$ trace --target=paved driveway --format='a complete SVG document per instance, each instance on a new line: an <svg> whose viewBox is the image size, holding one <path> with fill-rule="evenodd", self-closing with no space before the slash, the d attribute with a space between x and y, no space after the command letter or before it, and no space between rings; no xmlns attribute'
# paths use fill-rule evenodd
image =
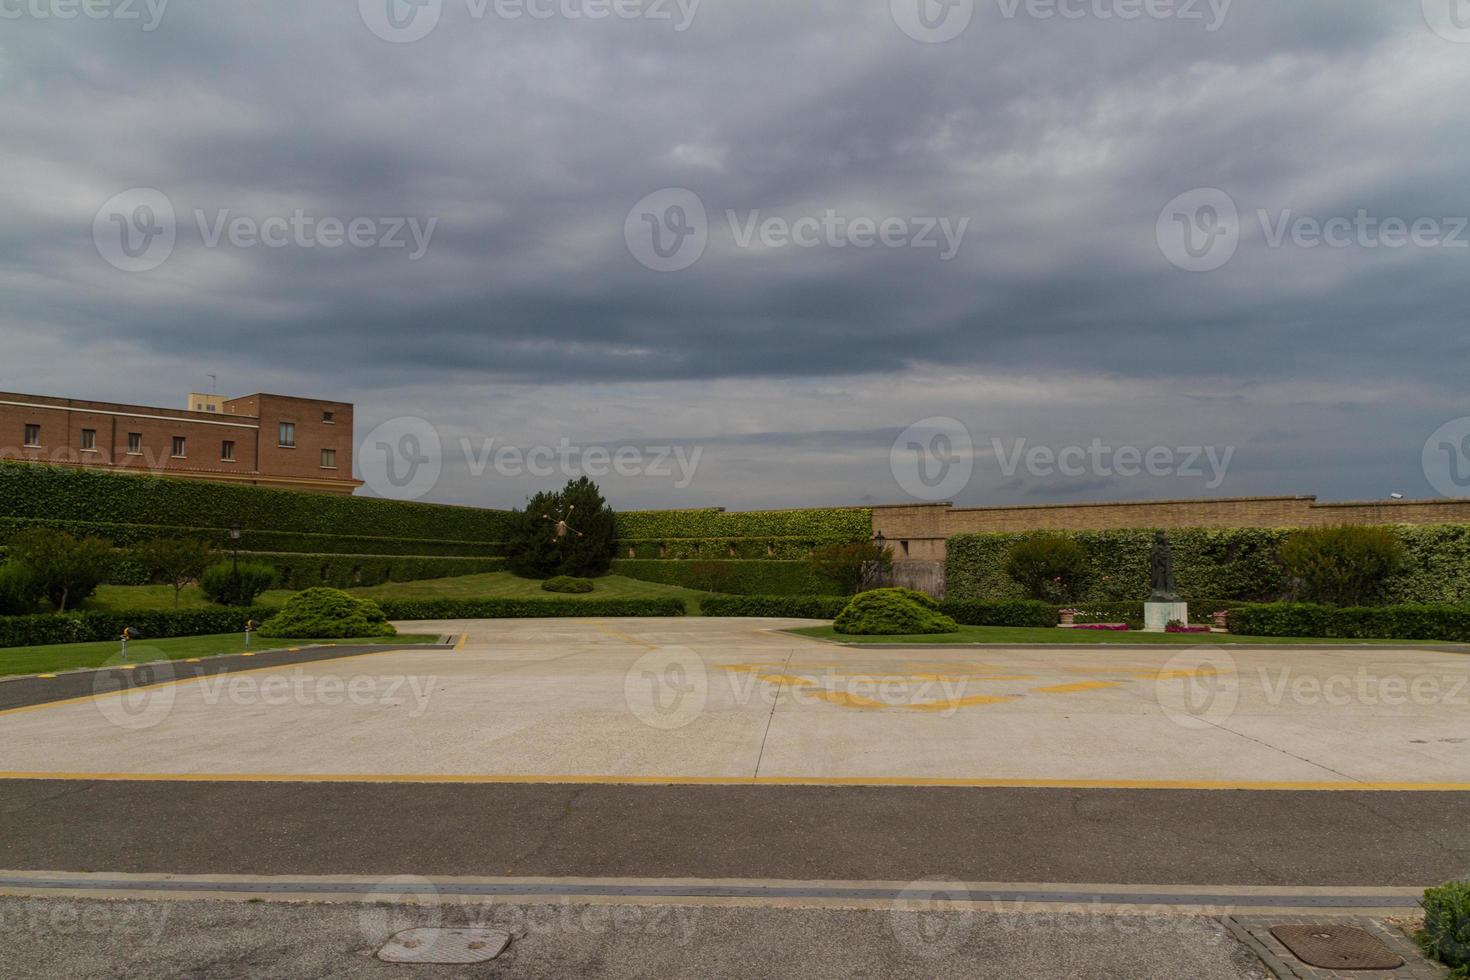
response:
<svg viewBox="0 0 1470 980"><path fill-rule="evenodd" d="M1470 788L1470 657L1394 648L1116 648L850 649L780 633L797 621L671 619L435 622L407 628L465 634L459 649L425 648L271 667L75 702L0 712L0 773L231 778L510 781L752 782L1163 787Z"/></svg>

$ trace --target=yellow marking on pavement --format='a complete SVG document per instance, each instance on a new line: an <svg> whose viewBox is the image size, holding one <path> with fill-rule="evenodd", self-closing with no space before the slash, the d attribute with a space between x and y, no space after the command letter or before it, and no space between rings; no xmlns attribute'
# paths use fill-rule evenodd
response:
<svg viewBox="0 0 1470 980"><path fill-rule="evenodd" d="M996 704L1016 700L1016 696L994 695L977 695L946 701L927 703L918 703L903 705L906 709L933 712L939 712L977 705Z"/></svg>
<svg viewBox="0 0 1470 980"><path fill-rule="evenodd" d="M197 663L201 662L201 658L190 658L185 661L187 663Z"/></svg>
<svg viewBox="0 0 1470 980"><path fill-rule="evenodd" d="M624 633L599 626L598 628L600 632L619 640L651 651L659 649L657 645L651 644Z"/></svg>
<svg viewBox="0 0 1470 980"><path fill-rule="evenodd" d="M1360 782L1346 781L1248 781L1032 779L1018 778L757 776L747 777L702 776L431 774L329 774L30 772L0 771L0 780L102 781L146 782L400 783L405 784L621 785L822 786L1005 788L1314 792L1389 792L1470 793L1470 783Z"/></svg>
<svg viewBox="0 0 1470 980"><path fill-rule="evenodd" d="M1042 693L1062 694L1075 693L1118 687L1122 683L1113 681L1091 681L1042 687L1033 689L1035 692Z"/></svg>
<svg viewBox="0 0 1470 980"><path fill-rule="evenodd" d="M15 714L118 697L134 692L151 690L205 681L204 677L192 676L153 684L139 685L127 688L30 705L26 705L0 710L0 717ZM335 663L368 657L407 652L401 649L374 651L334 658L323 663ZM261 672L284 669L304 669L300 667L286 668L275 666L263 666L248 669L226 672L232 675ZM136 669L134 665L118 669Z"/></svg>
<svg viewBox="0 0 1470 980"><path fill-rule="evenodd" d="M462 633L459 637L454 647L455 652L461 651L465 648L468 638L468 633Z"/></svg>
<svg viewBox="0 0 1470 980"><path fill-rule="evenodd" d="M862 709L885 708L890 706L883 702L851 693L837 691L819 691L811 695L820 700L842 707Z"/></svg>
<svg viewBox="0 0 1470 980"><path fill-rule="evenodd" d="M127 665L115 665L112 669L127 671L136 670L138 665L129 664Z"/></svg>
<svg viewBox="0 0 1470 980"><path fill-rule="evenodd" d="M38 679L53 679L58 675L50 673L44 673L36 675Z"/></svg>
<svg viewBox="0 0 1470 980"><path fill-rule="evenodd" d="M253 652L242 652L239 656L246 657L254 657L256 654Z"/></svg>

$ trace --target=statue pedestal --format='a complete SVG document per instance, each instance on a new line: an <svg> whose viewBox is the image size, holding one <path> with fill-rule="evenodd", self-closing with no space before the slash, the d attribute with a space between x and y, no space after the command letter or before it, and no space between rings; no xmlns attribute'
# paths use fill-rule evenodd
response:
<svg viewBox="0 0 1470 980"><path fill-rule="evenodd" d="M1187 625L1189 621L1188 604L1183 602L1145 602L1145 632L1164 632L1169 623L1176 620Z"/></svg>

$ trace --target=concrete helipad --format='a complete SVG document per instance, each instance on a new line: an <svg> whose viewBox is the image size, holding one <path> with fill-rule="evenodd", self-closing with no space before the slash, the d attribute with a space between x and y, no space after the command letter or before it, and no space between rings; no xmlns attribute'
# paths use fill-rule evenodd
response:
<svg viewBox="0 0 1470 980"><path fill-rule="evenodd" d="M669 619L443 622L410 625L414 632L463 633L459 647L410 649L199 678L142 690L0 712L0 777L517 782L741 782L1299 789L1470 790L1470 656L1410 649L1281 647L851 649L780 633L796 621Z"/></svg>

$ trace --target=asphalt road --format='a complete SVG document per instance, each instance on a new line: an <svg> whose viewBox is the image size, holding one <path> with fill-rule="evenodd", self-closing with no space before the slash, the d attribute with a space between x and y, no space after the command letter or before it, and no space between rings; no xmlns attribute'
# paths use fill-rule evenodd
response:
<svg viewBox="0 0 1470 980"><path fill-rule="evenodd" d="M1470 839L1463 834L1470 794L819 787L98 782L0 780L0 869L274 875L298 874L747 878L910 881L934 876L970 881L1147 884L1425 886L1470 873Z"/></svg>

